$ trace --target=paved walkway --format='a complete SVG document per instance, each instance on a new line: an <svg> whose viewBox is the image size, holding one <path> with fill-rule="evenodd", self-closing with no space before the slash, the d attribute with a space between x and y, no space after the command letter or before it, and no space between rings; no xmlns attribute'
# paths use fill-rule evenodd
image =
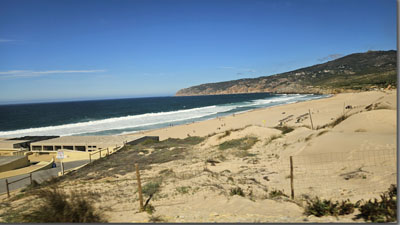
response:
<svg viewBox="0 0 400 225"><path fill-rule="evenodd" d="M58 176L58 172L62 171L61 170L61 166L60 163L56 163L57 167L55 168L48 169L44 170L42 170L32 173L33 180L37 181L39 183L43 182L43 181L55 176ZM30 184L30 179L28 178L9 185L10 192L19 188L22 188ZM89 162L89 160L81 160L79 161L69 162L65 162L64 165L64 169L66 170L81 166ZM6 193L6 187L5 178L1 179L0 180L0 194ZM12 177L7 178L9 183L10 182L11 182L19 179L25 177L29 177L29 174L23 174L25 175L20 175Z"/></svg>

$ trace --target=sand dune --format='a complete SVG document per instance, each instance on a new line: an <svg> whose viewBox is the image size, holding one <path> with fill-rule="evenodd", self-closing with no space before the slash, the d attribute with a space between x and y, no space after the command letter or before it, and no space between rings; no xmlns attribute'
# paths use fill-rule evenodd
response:
<svg viewBox="0 0 400 225"><path fill-rule="evenodd" d="M161 140L172 138L186 138L190 136L201 136L205 138L201 143L185 148L180 158L162 163L152 163L151 169L141 170L143 184L162 178L160 192L150 201L156 210L153 216L158 216L168 222L353 222L354 214L340 217L318 217L304 215L304 198L318 196L322 198L337 200L348 199L354 201L376 197L397 180L396 163L396 91L374 91L368 92L339 94L329 98L297 103L258 110L211 120L145 132L148 135L160 136ZM86 173L87 179L62 182L64 190L91 190L101 193L97 205L102 207L109 222L148 222L151 216L145 212L139 212L134 171L110 176L96 175L104 171ZM289 156L293 156L295 198L290 200L290 178ZM156 148L150 145L138 148L143 152L136 157L147 157L156 152ZM240 149L238 145L223 149L220 145L240 140L242 144L250 144ZM328 126L344 113L349 117L334 126ZM171 152L182 147L164 145L163 151ZM231 195L234 188L240 188L245 196ZM279 124L293 128L289 131L283 132ZM314 129L311 129L311 121L308 114L310 109ZM281 191L282 195L274 195L275 191Z"/></svg>

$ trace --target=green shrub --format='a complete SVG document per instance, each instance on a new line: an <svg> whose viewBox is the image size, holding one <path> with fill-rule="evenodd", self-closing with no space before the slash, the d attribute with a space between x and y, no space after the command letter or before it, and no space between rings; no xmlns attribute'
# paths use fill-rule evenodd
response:
<svg viewBox="0 0 400 225"><path fill-rule="evenodd" d="M370 200L366 202L362 202L359 207L360 214L357 215L356 218L362 218L366 221L370 221L375 223L378 222L393 222L397 221L397 187L392 184L388 191L380 195L381 199L379 202L375 197L374 201Z"/></svg>
<svg viewBox="0 0 400 225"><path fill-rule="evenodd" d="M305 209L305 214L308 215L316 215L314 216L320 217L330 215L338 215L337 203L334 203L330 200L320 200L317 196L315 199L307 200L307 205Z"/></svg>
<svg viewBox="0 0 400 225"><path fill-rule="evenodd" d="M144 195L149 197L155 194L156 193L160 190L161 180L155 180L150 182L149 182L145 184L142 188L142 192Z"/></svg>
<svg viewBox="0 0 400 225"><path fill-rule="evenodd" d="M236 188L232 188L230 191L230 195L232 195L230 196L237 195L244 197L245 195L243 191L240 187L234 187Z"/></svg>
<svg viewBox="0 0 400 225"><path fill-rule="evenodd" d="M22 218L23 222L38 223L53 223L55 222L72 223L106 222L106 221L93 205L93 200L88 198L92 196L90 193L76 192L72 192L70 195L63 192L56 187L49 189L44 189L38 190L34 193L41 202L38 206L28 213L23 215Z"/></svg>

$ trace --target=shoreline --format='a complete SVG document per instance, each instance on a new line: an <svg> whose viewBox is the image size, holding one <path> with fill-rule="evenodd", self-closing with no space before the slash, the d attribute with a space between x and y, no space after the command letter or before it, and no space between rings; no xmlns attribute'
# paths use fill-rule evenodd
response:
<svg viewBox="0 0 400 225"><path fill-rule="evenodd" d="M381 90L361 92L344 93L334 94L328 97L324 98L281 105L273 106L265 108L253 109L247 112L240 114L232 115L186 124L162 128L146 131L140 134L152 136L159 136L161 140L172 138L185 138L191 136L207 136L216 133L220 133L229 130L242 128L248 125L253 125L272 128L279 125L279 121L284 119L288 116L293 115L285 125L297 127L305 126L310 127L311 121L307 118L300 118L301 121L297 123L294 119L300 117L305 114L310 110L312 117L314 127L322 126L331 122L345 112L354 112L361 109L361 105L365 106L371 104L371 98L378 96L375 101L380 97L391 93L395 93L397 89L386 91ZM347 110L343 108L348 105L353 107ZM133 135L136 133L132 133L127 135Z"/></svg>
<svg viewBox="0 0 400 225"><path fill-rule="evenodd" d="M139 134L144 135L151 133L160 131L164 129L174 128L179 127L184 127L184 126L196 124L208 121L214 121L219 120L230 117L244 114L254 112L260 111L268 109L280 107L288 105L291 105L299 103L317 101L317 100L333 98L334 97L339 94L326 94L330 96L328 96L323 98L304 100L306 101L301 101L289 103L285 103L277 105L266 107L252 109L245 111L240 112L214 118L210 118L205 120L195 121L194 121L190 123L180 124L172 126L165 127L152 129L143 131L139 131L134 133L116 134L117 135L121 135L121 136L125 135L129 136L131 135L135 135ZM313 94L316 95L325 95L323 94ZM296 93L291 93L294 94Z"/></svg>

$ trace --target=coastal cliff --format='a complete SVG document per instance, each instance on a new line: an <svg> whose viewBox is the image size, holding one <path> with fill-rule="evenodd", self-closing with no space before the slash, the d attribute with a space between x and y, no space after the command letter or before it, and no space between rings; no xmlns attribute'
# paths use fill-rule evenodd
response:
<svg viewBox="0 0 400 225"><path fill-rule="evenodd" d="M389 51L369 51L365 53L357 53L348 55L325 63L303 68L288 72L255 78L243 79L214 83L203 84L182 89L177 92L176 96L212 95L225 94L254 93L266 92L277 93L306 93L327 94L354 91L360 91L383 87L392 86L396 86L397 80L397 72L396 74L397 63L396 50Z"/></svg>

